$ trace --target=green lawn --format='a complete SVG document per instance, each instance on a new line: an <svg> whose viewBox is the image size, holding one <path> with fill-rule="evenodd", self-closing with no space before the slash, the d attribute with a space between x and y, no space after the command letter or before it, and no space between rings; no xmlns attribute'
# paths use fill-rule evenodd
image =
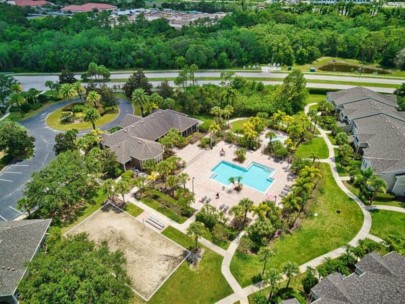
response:
<svg viewBox="0 0 405 304"><path fill-rule="evenodd" d="M247 121L249 120L247 119L242 119L231 123L231 131L234 132L240 130L244 129L243 128L243 124Z"/></svg>
<svg viewBox="0 0 405 304"><path fill-rule="evenodd" d="M127 203L124 207L123 210L134 217L136 217L140 215L143 211L143 209L131 203Z"/></svg>
<svg viewBox="0 0 405 304"><path fill-rule="evenodd" d="M372 223L371 234L379 237L383 239L390 235L397 235L397 236L401 235L405 236L405 214L399 212L380 210L370 211L372 218Z"/></svg>
<svg viewBox="0 0 405 304"><path fill-rule="evenodd" d="M176 222L182 224L180 223L184 223L187 219L187 217L182 216L176 213L176 212L169 208L164 206L157 201L151 198L143 198L141 201L145 204L159 212Z"/></svg>
<svg viewBox="0 0 405 304"><path fill-rule="evenodd" d="M272 246L276 252L276 256L272 260L270 267L278 267L286 261L292 261L301 264L346 244L354 237L361 227L363 219L362 211L355 202L347 196L339 189L334 180L331 173L330 168L327 164L320 164L323 177L318 186L319 191L316 195L315 200L310 206L309 214L313 214L317 213L317 216L309 216L302 220L300 229L296 231L291 235L286 235L282 238L275 241ZM252 278L260 273L262 266L256 255L248 255L237 251L231 262L231 271L235 277L242 286L246 286L252 284ZM340 210L339 214L335 211Z"/></svg>
<svg viewBox="0 0 405 304"><path fill-rule="evenodd" d="M320 159L324 159L328 158L329 155L328 148L323 138L319 137L314 137L310 142L300 145L297 150L295 154L296 157L305 158L310 158L312 153L316 154Z"/></svg>
<svg viewBox="0 0 405 304"><path fill-rule="evenodd" d="M332 145L336 145L336 141L333 135L331 134L326 135L328 136L328 138L330 141ZM337 148L335 151L335 156L337 153Z"/></svg>
<svg viewBox="0 0 405 304"><path fill-rule="evenodd" d="M92 127L91 123L89 122L71 123L64 124L60 123L59 119L62 112L62 109L58 109L50 114L46 119L46 123L52 128L57 130L64 131L73 129L80 130L91 129ZM96 122L96 126L99 127L114 120L118 116L119 112L114 113L108 113L104 115L99 119Z"/></svg>
<svg viewBox="0 0 405 304"><path fill-rule="evenodd" d="M313 103L318 103L326 99L326 95L324 94L309 94L306 100L306 104Z"/></svg>
<svg viewBox="0 0 405 304"><path fill-rule="evenodd" d="M204 122L205 123L210 124L214 122L214 119L212 115L202 114L201 115L197 115L193 117Z"/></svg>
<svg viewBox="0 0 405 304"><path fill-rule="evenodd" d="M187 262L183 262L176 271L157 292L148 303L154 304L171 303L182 304L197 303L201 304L205 303L207 304L214 303L232 293L232 290L221 273L221 266L223 257L204 247L205 253L197 268L192 268ZM169 226L161 233L184 247L189 248L193 243L189 237Z"/></svg>

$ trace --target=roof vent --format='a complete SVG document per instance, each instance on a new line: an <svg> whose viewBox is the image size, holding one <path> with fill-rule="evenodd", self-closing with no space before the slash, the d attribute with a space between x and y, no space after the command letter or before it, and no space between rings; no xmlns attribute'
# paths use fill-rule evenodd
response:
<svg viewBox="0 0 405 304"><path fill-rule="evenodd" d="M154 115L150 115L150 117L154 118Z"/></svg>
<svg viewBox="0 0 405 304"><path fill-rule="evenodd" d="M138 141L138 144L142 144L142 142L140 141Z"/></svg>
<svg viewBox="0 0 405 304"><path fill-rule="evenodd" d="M144 120L141 120L142 125L144 122Z"/></svg>
<svg viewBox="0 0 405 304"><path fill-rule="evenodd" d="M127 133L129 131L126 129L124 129L123 132Z"/></svg>
<svg viewBox="0 0 405 304"><path fill-rule="evenodd" d="M400 136L400 133L396 132L397 135Z"/></svg>

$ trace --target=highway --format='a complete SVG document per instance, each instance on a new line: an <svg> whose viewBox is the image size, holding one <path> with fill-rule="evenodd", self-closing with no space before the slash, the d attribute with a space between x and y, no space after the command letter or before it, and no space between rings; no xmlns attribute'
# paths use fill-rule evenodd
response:
<svg viewBox="0 0 405 304"><path fill-rule="evenodd" d="M398 86L403 83L405 79L400 78L396 79L390 78L381 78L345 76L321 75L311 74L304 74L308 82L307 86L310 88L344 89L356 86L356 83L368 83L367 87L380 92L386 93L390 93L395 90L392 88L384 88L376 86L374 88L371 84L385 84ZM59 80L57 75L45 75L27 76L14 75L14 77L20 82L25 90L32 88L39 90L43 90L47 89L44 84L49 80L55 82ZM272 73L259 71L257 72L236 72L235 75L247 78L267 78L272 79L263 81L266 84L278 84L282 82L283 78L287 76L287 73ZM154 78L173 80L178 75L178 71L170 71L168 72L146 72L145 74L148 78L152 79L151 83L155 85L160 83L160 81L153 81ZM220 72L208 72L204 71L195 73L196 78L220 78ZM132 74L128 73L114 73L110 75L112 80L119 80L126 79ZM218 80L199 80L197 83L204 84L208 83L217 84L221 81ZM320 83L315 83L310 81L327 81L346 82L348 84ZM108 86L119 85L124 83L120 81L107 83ZM79 80L81 75L76 75Z"/></svg>

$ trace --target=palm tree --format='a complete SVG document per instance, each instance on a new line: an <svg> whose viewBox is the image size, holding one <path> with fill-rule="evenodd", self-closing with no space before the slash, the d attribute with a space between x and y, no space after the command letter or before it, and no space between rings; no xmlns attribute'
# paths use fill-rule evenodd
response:
<svg viewBox="0 0 405 304"><path fill-rule="evenodd" d="M301 178L307 178L311 180L314 185L316 185L316 181L322 177L322 176L319 169L313 166L306 166L300 171L299 176Z"/></svg>
<svg viewBox="0 0 405 304"><path fill-rule="evenodd" d="M387 188L386 182L382 179L375 176L374 176L370 178L368 182L368 188L371 192L370 200L370 204L372 204L374 200L377 193L385 193Z"/></svg>
<svg viewBox="0 0 405 304"><path fill-rule="evenodd" d="M135 90L134 90L131 97L131 103L135 106L139 106L141 111L141 116L144 116L144 106L148 101L148 97L143 89L139 88Z"/></svg>
<svg viewBox="0 0 405 304"><path fill-rule="evenodd" d="M195 252L198 251L198 239L206 232L206 228L204 224L201 222L196 221L191 224L190 225L187 230L187 235L194 239L194 247L193 249Z"/></svg>
<svg viewBox="0 0 405 304"><path fill-rule="evenodd" d="M286 276L288 280L287 281L286 288L288 289L291 279L299 274L299 268L297 264L289 261L285 263L282 268L284 273Z"/></svg>
<svg viewBox="0 0 405 304"><path fill-rule="evenodd" d="M234 218L238 224L238 228L243 229L241 225L239 224L241 223L244 215L244 210L242 206L238 204L239 205L234 205L229 211L230 214L234 216Z"/></svg>
<svg viewBox="0 0 405 304"><path fill-rule="evenodd" d="M117 183L116 182L115 189L116 193L121 194L123 202L125 203L125 195L129 190L130 184L129 180L121 178Z"/></svg>
<svg viewBox="0 0 405 304"><path fill-rule="evenodd" d="M296 196L292 193L291 193L282 198L283 209L282 209L284 216L288 217L287 218L287 222L289 219L291 214L295 212L299 211L302 200L301 197L297 196Z"/></svg>
<svg viewBox="0 0 405 304"><path fill-rule="evenodd" d="M360 188L361 192L366 192L367 188L368 181L373 175L373 169L369 167L367 169L359 171L357 176L356 177L355 182Z"/></svg>
<svg viewBox="0 0 405 304"><path fill-rule="evenodd" d="M223 114L223 110L218 106L215 106L211 109L210 114L212 114L214 116L215 120L215 122L219 124L219 123L221 119Z"/></svg>
<svg viewBox="0 0 405 304"><path fill-rule="evenodd" d="M101 188L102 193L107 196L107 199L111 201L114 201L114 197L116 193L115 183L114 180L110 179L106 179L108 180L105 180Z"/></svg>
<svg viewBox="0 0 405 304"><path fill-rule="evenodd" d="M271 131L270 131L266 133L265 137L269 139L268 145L267 147L268 153L272 154L274 149L274 144L273 139L277 137L276 133L275 133Z"/></svg>
<svg viewBox="0 0 405 304"><path fill-rule="evenodd" d="M64 99L68 100L73 98L78 95L77 94L77 93L73 86L71 84L65 83L66 84L62 84L59 89L59 95Z"/></svg>
<svg viewBox="0 0 405 304"><path fill-rule="evenodd" d="M98 108L100 105L101 97L100 93L99 95L96 91L89 91L86 97L86 101L93 106L95 107L93 108Z"/></svg>
<svg viewBox="0 0 405 304"><path fill-rule="evenodd" d="M261 276L263 276L266 268L266 265L269 259L275 255L275 252L270 248L266 246L267 247L261 247L258 252L258 257L261 262L263 262L263 267L262 271Z"/></svg>
<svg viewBox="0 0 405 304"><path fill-rule="evenodd" d="M313 152L310 153L310 157L312 160L312 165L314 165L317 159L318 161L319 159L319 157L317 153Z"/></svg>
<svg viewBox="0 0 405 304"><path fill-rule="evenodd" d="M210 138L210 148L212 148L213 137L214 135L215 134L221 130L220 125L217 123L212 123L209 128Z"/></svg>
<svg viewBox="0 0 405 304"><path fill-rule="evenodd" d="M76 92L79 97L81 102L83 102L83 97L86 93L86 89L83 87L81 82L79 81L78 81L74 83L73 82L72 86Z"/></svg>
<svg viewBox="0 0 405 304"><path fill-rule="evenodd" d="M15 106L19 109L21 117L23 116L22 105L26 103L26 100L24 96L20 93L12 93L10 96L9 101L8 101L10 105L14 105Z"/></svg>
<svg viewBox="0 0 405 304"><path fill-rule="evenodd" d="M309 178L298 178L293 186L293 190L294 192L297 196L301 196L302 198L307 197L311 190L314 185L310 180Z"/></svg>
<svg viewBox="0 0 405 304"><path fill-rule="evenodd" d="M100 114L99 113L95 108L91 107L87 107L84 112L84 121L89 122L91 123L94 130L96 129L96 127L95 122L100 118Z"/></svg>
<svg viewBox="0 0 405 304"><path fill-rule="evenodd" d="M186 173L182 173L177 176L178 182L179 183L183 185L183 189L186 189L186 185L187 181L191 180L190 179L189 175Z"/></svg>
<svg viewBox="0 0 405 304"><path fill-rule="evenodd" d="M247 213L252 210L253 205L254 205L253 201L248 198L243 198L243 199L239 201L238 205L240 205L243 211L244 215L243 214L242 228L243 230L247 217Z"/></svg>
<svg viewBox="0 0 405 304"><path fill-rule="evenodd" d="M266 285L270 285L270 289L269 294L267 301L267 303L270 303L272 299L274 291L274 290L280 281L282 277L277 269L272 268L265 274L264 278L264 282Z"/></svg>
<svg viewBox="0 0 405 304"><path fill-rule="evenodd" d="M232 106L228 104L223 110L223 114L225 117L227 121L228 129L230 125L229 121L230 115L231 117L234 112L234 110L233 106Z"/></svg>

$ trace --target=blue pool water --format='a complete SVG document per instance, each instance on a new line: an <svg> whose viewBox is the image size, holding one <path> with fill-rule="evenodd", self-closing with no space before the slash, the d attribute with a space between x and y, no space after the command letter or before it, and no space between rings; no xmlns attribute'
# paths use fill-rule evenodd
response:
<svg viewBox="0 0 405 304"><path fill-rule="evenodd" d="M224 161L222 161L212 169L213 174L212 179L226 186L230 186L229 178L233 176L236 180L236 177L241 176L242 178L241 182L242 184L250 187L262 192L266 192L266 191L275 180L268 176L273 175L274 169L253 162L247 169L232 163Z"/></svg>

